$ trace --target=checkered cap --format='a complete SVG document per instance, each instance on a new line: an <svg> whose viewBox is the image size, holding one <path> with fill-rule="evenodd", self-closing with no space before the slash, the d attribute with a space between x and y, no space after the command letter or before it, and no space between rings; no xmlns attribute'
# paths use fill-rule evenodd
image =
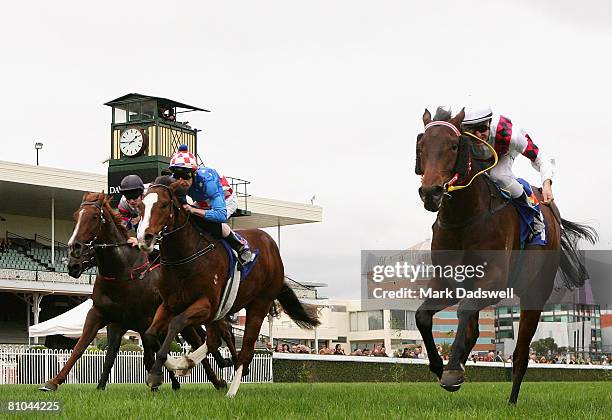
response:
<svg viewBox="0 0 612 420"><path fill-rule="evenodd" d="M181 145L176 153L172 157L170 163L169 168L189 168L195 171L198 167L196 158L193 153L189 152L187 145Z"/></svg>

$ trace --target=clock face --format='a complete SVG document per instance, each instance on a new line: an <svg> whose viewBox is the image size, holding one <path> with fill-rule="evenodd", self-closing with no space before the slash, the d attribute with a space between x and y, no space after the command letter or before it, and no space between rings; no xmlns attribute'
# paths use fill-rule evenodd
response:
<svg viewBox="0 0 612 420"><path fill-rule="evenodd" d="M120 149L122 153L126 156L131 157L135 156L144 150L145 146L145 139L142 131L138 129L134 128L128 128L121 133L120 142Z"/></svg>

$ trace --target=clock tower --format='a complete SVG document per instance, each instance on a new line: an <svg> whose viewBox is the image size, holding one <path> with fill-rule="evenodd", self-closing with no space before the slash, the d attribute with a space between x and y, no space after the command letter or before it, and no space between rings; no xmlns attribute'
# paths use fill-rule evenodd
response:
<svg viewBox="0 0 612 420"><path fill-rule="evenodd" d="M190 151L197 152L197 129L191 127L187 121L183 121L185 113L196 111L209 111L196 107L177 102L173 100L134 93L130 93L104 104L112 108L111 137L111 155L108 171L108 190L115 202L120 198L119 187L120 183L124 176L132 174L139 175L144 183L150 183L167 168L170 158L180 144L187 144Z"/></svg>

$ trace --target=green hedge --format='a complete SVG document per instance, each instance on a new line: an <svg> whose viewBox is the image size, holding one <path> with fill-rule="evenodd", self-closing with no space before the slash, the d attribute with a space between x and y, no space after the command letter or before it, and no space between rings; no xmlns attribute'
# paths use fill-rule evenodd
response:
<svg viewBox="0 0 612 420"><path fill-rule="evenodd" d="M273 359L273 368L274 382L429 382L436 381L435 377L429 370L428 366L419 364L328 361ZM612 380L612 371L595 369L532 368L527 370L525 381L607 381ZM477 382L498 382L511 381L511 367L500 367L466 366L466 381Z"/></svg>

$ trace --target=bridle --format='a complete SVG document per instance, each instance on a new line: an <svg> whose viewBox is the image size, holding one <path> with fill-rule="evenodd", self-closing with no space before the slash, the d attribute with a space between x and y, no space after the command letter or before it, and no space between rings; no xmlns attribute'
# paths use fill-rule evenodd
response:
<svg viewBox="0 0 612 420"><path fill-rule="evenodd" d="M82 254L82 250L104 248L125 246L129 244L128 242L120 243L96 243L102 231L102 227L107 221L104 216L103 205L99 200L94 201L84 201L80 204L79 209L83 209L84 206L93 206L98 209L99 213L100 221L97 232L94 236L87 244L77 240L73 241L80 246L81 251L79 255L75 255L74 248L70 254L73 258L80 258ZM95 256L90 259L90 261L96 258Z"/></svg>
<svg viewBox="0 0 612 420"><path fill-rule="evenodd" d="M472 176L467 184L463 185L453 185L459 178L458 172L447 182L443 185L445 198L449 198L453 197L449 193L453 191L469 187L477 177L484 174L497 165L499 159L496 151L490 144L471 133L466 131L462 133L451 123L444 121L433 121L426 125L424 131L433 126L445 126L451 129L456 136L460 137L463 135L471 137L482 143L489 148L495 160L491 165ZM441 229L461 229L483 220L498 212L507 206L509 202L505 199L503 203L492 209L489 203L489 211L474 216L460 223L451 223L443 222L438 212L436 223ZM468 175L471 168L471 157L468 163Z"/></svg>
<svg viewBox="0 0 612 420"><path fill-rule="evenodd" d="M452 178L447 182L443 186L445 194L447 194L453 191L465 188L471 185L474 179L490 170L497 165L499 159L494 147L487 142L483 140L468 131L460 132L458 128L450 122L444 121L432 121L425 126L424 131L434 126L444 126L450 128L457 137L464 135L471 137L482 143L489 148L494 158L494 161L491 165L472 176L467 184L461 185L454 185L458 180L460 176L457 171ZM468 160L468 175L471 170L471 159Z"/></svg>
<svg viewBox="0 0 612 420"><path fill-rule="evenodd" d="M182 210L181 207L176 204L176 197L172 190L166 185L162 184L151 184L149 187L148 192L151 192L151 189L159 187L167 191L170 197L170 201L172 204L172 210L169 215L166 222L167 222L157 234L153 234L155 239L160 242L165 238L181 230L189 223L190 213L187 212L187 216L183 224L177 228L170 230L168 230L169 219L170 220L174 219L175 210L177 213L177 220L178 218L178 214Z"/></svg>
<svg viewBox="0 0 612 420"><path fill-rule="evenodd" d="M184 210L176 204L177 200L176 196L172 190L167 185L161 184L153 184L149 186L149 191L150 193L152 188L160 187L168 192L173 207L164 227L156 234L154 234L154 238L161 243L165 237L166 238L186 227L190 221L191 213L187 212L187 216L184 223L180 226L171 230L168 230L168 223L170 219L174 219L175 210L178 213ZM199 258L214 249L216 244L219 241L213 241L203 248L186 257L178 259L169 259L161 258L160 261L161 265L170 266L177 266L189 263ZM201 237L205 237L201 231L197 229Z"/></svg>

